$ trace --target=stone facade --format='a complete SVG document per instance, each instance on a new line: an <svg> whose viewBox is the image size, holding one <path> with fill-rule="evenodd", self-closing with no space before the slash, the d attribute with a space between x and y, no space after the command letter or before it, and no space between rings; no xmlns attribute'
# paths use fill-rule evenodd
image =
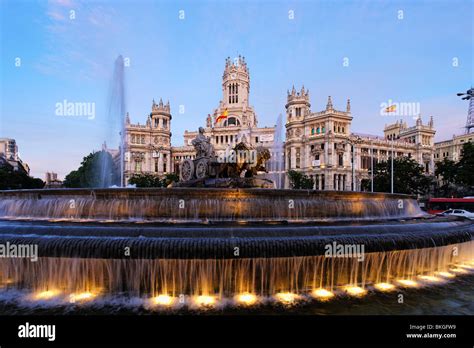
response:
<svg viewBox="0 0 474 348"><path fill-rule="evenodd" d="M393 151L395 157L402 156L412 157L425 168L427 174L434 174L434 145L433 140L435 133L432 117L427 125L422 125L421 115L413 127L408 127L404 121L398 121L385 127L383 137L359 134L351 131L352 116L350 100L347 100L345 111L335 110L330 96L324 110L319 112L312 112L310 103L309 92L303 88L298 93L293 86L292 92L288 92L286 108L286 119L285 170L300 170L315 180L314 188L320 190L361 190L361 180L368 178L373 156L375 162L388 159Z"/></svg>
<svg viewBox="0 0 474 348"><path fill-rule="evenodd" d="M435 161L437 162L441 161L446 158L453 161L458 162L461 158L461 152L464 144L468 142L474 142L474 133L469 133L462 135L453 135L452 139L435 143Z"/></svg>
<svg viewBox="0 0 474 348"><path fill-rule="evenodd" d="M212 114L208 114L205 120L204 135L210 138L217 156L242 140L252 148L259 146L271 149L273 143L275 127L258 128L258 117L253 107L249 104L250 82L249 70L244 58L239 56L235 61L227 59L222 79L222 98ZM131 124L127 114L126 123L125 182L135 173L146 172L161 175L168 173L179 173L179 164L183 159L195 157L195 151L191 142L197 135L197 131L184 131L184 146L171 146L171 140L170 123L172 119L169 102L165 106L161 100L159 104L152 103L152 111L148 118L145 125ZM226 119L216 122L218 116L223 114L226 109L228 115Z"/></svg>
<svg viewBox="0 0 474 348"><path fill-rule="evenodd" d="M1 163L7 165L11 166L15 171L20 171L25 173L29 175L30 169L27 163L23 162L19 156L18 147L15 139L7 138L0 138L0 153Z"/></svg>
<svg viewBox="0 0 474 348"><path fill-rule="evenodd" d="M314 179L314 188L320 190L360 190L361 180L369 177L372 154L375 162L388 159L393 150L394 156L408 156L413 158L424 167L427 174L434 174L434 144L433 140L435 133L433 119L424 125L420 116L412 127L401 121L385 126L384 136L372 136L351 132L352 117L350 100L347 100L345 111L335 110L330 96L324 110L317 112L311 112L309 91L303 87L297 92L294 87L287 95L286 112L286 141L284 145L284 155L285 171L293 169L303 172ZM245 59L240 56L234 60L226 59L222 82L222 97L217 107L205 119L204 135L209 137L217 155L225 151L242 140L252 148L261 147L272 149L275 135L275 127L258 127L258 117L253 107L249 104L250 86L250 75ZM135 173L146 172L161 175L168 173L179 173L179 164L183 159L196 157L191 141L197 136L197 131L184 131L184 146L171 146L170 122L172 118L169 103L164 104L161 100L157 105L153 100L152 109L145 125L131 124L127 114L126 122L125 169L125 182ZM217 121L218 117L223 114L227 110L227 118Z"/></svg>

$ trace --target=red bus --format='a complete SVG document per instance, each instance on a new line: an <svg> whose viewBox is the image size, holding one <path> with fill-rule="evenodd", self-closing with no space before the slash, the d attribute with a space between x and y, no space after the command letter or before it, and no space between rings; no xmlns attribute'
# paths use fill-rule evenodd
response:
<svg viewBox="0 0 474 348"><path fill-rule="evenodd" d="M462 209L470 212L474 212L474 197L466 197L462 198L430 198L426 204L426 209L428 213L433 214L437 214L449 209Z"/></svg>

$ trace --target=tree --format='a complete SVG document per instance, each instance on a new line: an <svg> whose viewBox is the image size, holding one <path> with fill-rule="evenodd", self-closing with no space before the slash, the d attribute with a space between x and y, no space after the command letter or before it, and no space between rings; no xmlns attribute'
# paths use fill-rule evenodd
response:
<svg viewBox="0 0 474 348"><path fill-rule="evenodd" d="M40 189L44 187L45 183L41 179L32 177L25 173L20 171L15 171L12 167L5 166L0 168L0 190L21 189Z"/></svg>
<svg viewBox="0 0 474 348"><path fill-rule="evenodd" d="M314 187L314 183L313 179L302 173L294 170L290 170L289 172L288 170L288 175L290 182L290 186L294 189L311 189Z"/></svg>
<svg viewBox="0 0 474 348"><path fill-rule="evenodd" d="M118 184L120 180L118 175L118 171L113 162L112 156L106 151L103 150L98 152L93 152L84 157L79 168L71 172L65 177L64 184L65 187L78 188L101 187L108 187L115 183Z"/></svg>
<svg viewBox="0 0 474 348"><path fill-rule="evenodd" d="M167 187L170 183L179 181L179 179L177 175L173 173L166 174L163 179L156 175L149 173L138 173L140 174L135 174L130 178L129 183L134 184L138 187Z"/></svg>
<svg viewBox="0 0 474 348"><path fill-rule="evenodd" d="M416 161L411 158L405 157L399 157L394 159L394 190L396 193L413 194L424 194L428 192L433 182L433 178L424 174L423 166L419 165ZM374 191L379 192L391 192L391 159L387 161L383 161L376 164L374 168ZM370 190L370 180L366 179L362 181L362 189L366 191Z"/></svg>
<svg viewBox="0 0 474 348"><path fill-rule="evenodd" d="M438 178L437 186L435 192L436 195L444 196L446 197L459 195L459 188L456 184L457 180L457 165L454 161L444 158L443 161L436 163L435 174Z"/></svg>
<svg viewBox="0 0 474 348"><path fill-rule="evenodd" d="M464 144L461 154L462 157L456 166L457 172L456 179L456 183L466 188L470 192L474 192L474 144L470 142Z"/></svg>

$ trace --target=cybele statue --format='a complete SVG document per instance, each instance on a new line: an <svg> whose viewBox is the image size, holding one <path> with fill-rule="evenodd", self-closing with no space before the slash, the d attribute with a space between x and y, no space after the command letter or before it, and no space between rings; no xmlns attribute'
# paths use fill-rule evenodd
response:
<svg viewBox="0 0 474 348"><path fill-rule="evenodd" d="M184 159L180 165L180 182L171 186L178 186L191 187L195 186L202 187L249 187L274 188L274 183L269 179L258 177L259 172L265 172L265 162L270 158L270 154L268 150L261 147L253 149L250 144L246 144L244 135L241 141L232 148L227 149L225 154L216 155L213 145L211 143L210 138L206 136L204 128L200 127L196 138L191 141L196 153L195 159Z"/></svg>

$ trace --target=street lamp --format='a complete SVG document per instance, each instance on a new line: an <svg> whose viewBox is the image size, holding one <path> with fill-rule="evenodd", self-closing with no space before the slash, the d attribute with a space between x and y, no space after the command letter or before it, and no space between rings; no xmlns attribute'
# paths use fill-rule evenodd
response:
<svg viewBox="0 0 474 348"><path fill-rule="evenodd" d="M371 147L370 146L371 164L371 191L373 194L374 190L374 156L373 158L374 152L373 146L373 142L371 139L370 143Z"/></svg>
<svg viewBox="0 0 474 348"><path fill-rule="evenodd" d="M393 195L394 191L394 142L392 138L391 143L391 192Z"/></svg>
<svg viewBox="0 0 474 348"><path fill-rule="evenodd" d="M346 143L350 145L351 145L352 155L352 178L351 187L352 191L356 191L355 182L355 144L359 144L361 141L361 139L358 135L357 138L353 141L349 139L346 140Z"/></svg>
<svg viewBox="0 0 474 348"><path fill-rule="evenodd" d="M472 128L474 128L474 88L471 87L471 89L467 90L466 93L457 93L457 96L463 96L461 100L470 100L469 104L468 115L466 124L465 129L466 129L465 134L469 134L470 133Z"/></svg>

